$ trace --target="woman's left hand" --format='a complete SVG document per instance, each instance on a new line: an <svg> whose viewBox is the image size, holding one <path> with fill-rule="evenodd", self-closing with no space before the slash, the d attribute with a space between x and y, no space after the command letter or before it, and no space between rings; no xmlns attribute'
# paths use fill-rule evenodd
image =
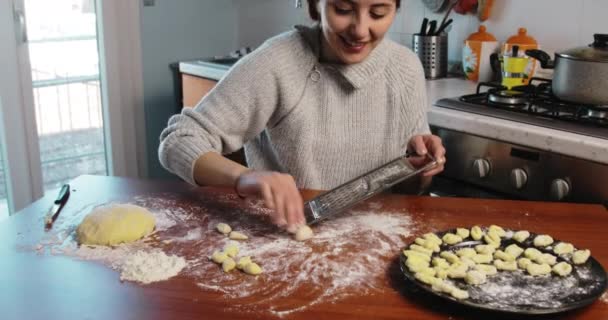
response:
<svg viewBox="0 0 608 320"><path fill-rule="evenodd" d="M438 165L428 171L424 172L423 176L432 176L437 174L444 170L444 165L446 161L445 156L446 151L442 144L441 140L438 136L430 134L424 135L416 135L411 138L408 144L408 152L423 156L429 153L435 158L438 163ZM422 167L431 160L427 157L413 157L409 159L411 164L416 167Z"/></svg>

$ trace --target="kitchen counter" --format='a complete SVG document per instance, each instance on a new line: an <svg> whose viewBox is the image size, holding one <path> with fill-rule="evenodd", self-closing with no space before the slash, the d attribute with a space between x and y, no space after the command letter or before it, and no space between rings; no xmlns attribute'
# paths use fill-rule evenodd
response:
<svg viewBox="0 0 608 320"><path fill-rule="evenodd" d="M447 78L435 80L428 80L426 84L429 109L428 116L431 125L504 141L524 146L557 153L601 163L608 164L608 142L603 139L526 124L434 106L435 101L444 98L451 98L475 92L476 84L467 80L455 78ZM185 62L180 64L180 70L185 73L209 79L219 80L228 69L225 65L216 65L212 63Z"/></svg>
<svg viewBox="0 0 608 320"><path fill-rule="evenodd" d="M603 206L597 205L386 195L373 198L340 217L344 228L361 219L361 211L368 211L376 217L407 223L396 230L398 243L390 242L390 238L369 236L378 242L367 242L357 247L362 238L336 232L327 234L319 231L332 225L331 219L314 227L321 239L304 243L287 242L288 251L279 251L261 264L268 270L257 278L234 272L227 275L205 258L215 248L208 244L222 237L212 229L218 218L234 226L254 213L253 204L237 197L230 189L208 188L195 188L182 182L153 181L101 176L82 176L71 182L72 194L51 231L43 231L43 215L52 203L54 195L49 194L0 224L0 284L0 308L3 319L116 319L287 319L475 319L502 318L498 315L458 306L418 290L405 280L399 268L400 243L410 243L416 236L429 232L464 226L497 224L508 228L529 230L548 234L591 250L593 256L604 266L608 266L608 239L604 235L608 227L608 212ZM118 273L106 265L63 254L56 246L70 241L74 227L92 207L110 202L135 202L143 199L153 211L162 212L179 223L168 229L160 229L144 244L188 258L193 268L169 280L145 285L120 281ZM323 263L310 262L318 268L323 268L349 252L336 253L327 249L337 241L349 248L357 258L374 259L374 265L362 272L359 265L345 261L315 283L312 275L316 269L300 270L300 264L288 265L291 256L308 252L321 252ZM605 295L586 308L551 317L551 319L608 319L608 299ZM319 286L328 283L341 286L367 275L373 273L372 282L349 287L348 294L338 294L314 302ZM247 241L281 243L280 238L286 235L263 229L267 224L253 219L248 222L246 232L266 230ZM284 281L286 275L300 275L297 289ZM289 312L270 312L279 305L291 308ZM157 227L170 225L167 220L158 220ZM212 280L221 285L210 286L201 285ZM241 292L257 292L261 294L237 296ZM201 238L191 237L194 230L202 234ZM308 198L315 192L304 190L304 196ZM395 225L384 225L377 228L389 229ZM388 255L378 255L384 248ZM273 263L279 267L271 271Z"/></svg>

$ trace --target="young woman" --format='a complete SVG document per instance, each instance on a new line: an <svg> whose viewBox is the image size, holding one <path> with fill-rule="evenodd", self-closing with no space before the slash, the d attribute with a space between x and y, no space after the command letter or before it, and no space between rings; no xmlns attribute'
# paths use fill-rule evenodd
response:
<svg viewBox="0 0 608 320"><path fill-rule="evenodd" d="M298 188L328 190L404 155L408 151L422 155L430 152L442 164L424 175L431 176L442 171L445 151L439 138L430 134L426 116L427 105L424 74L418 58L408 49L384 38L400 5L400 0L308 0L309 14L316 23L311 27L300 27L270 39L256 50L239 61L208 95L194 108L185 108L182 113L171 118L167 128L162 132L159 153L161 163L169 170L192 184L235 187L238 194L245 197L262 197L267 207L273 209L273 222L292 231L304 223L303 204ZM248 168L221 156L244 147ZM418 160L417 166L425 165Z"/></svg>

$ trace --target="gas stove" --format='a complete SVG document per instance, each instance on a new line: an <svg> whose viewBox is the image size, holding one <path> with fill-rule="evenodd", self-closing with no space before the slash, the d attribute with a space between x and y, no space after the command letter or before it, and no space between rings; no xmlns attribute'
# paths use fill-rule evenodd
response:
<svg viewBox="0 0 608 320"><path fill-rule="evenodd" d="M500 84L492 83L478 83L476 93L467 95L457 98L440 99L435 106L459 110L513 121L605 139L608 139L608 106L583 105L560 100L551 93L551 80L539 78L532 78L529 85L514 87L510 90Z"/></svg>
<svg viewBox="0 0 608 320"><path fill-rule="evenodd" d="M604 186L608 178L608 164L591 161L544 150L529 147L513 142L500 141L493 138L474 135L464 132L436 127L432 127L433 132L442 138L448 160L444 171L440 177L433 182L432 192L443 195L471 197L487 197L511 199L596 203L608 204L608 189ZM608 106L581 105L560 100L551 93L551 80L532 78L529 85L508 89L496 83L480 83L477 87L476 93L455 98L441 99L434 106L447 108L553 129L606 140L608 145Z"/></svg>

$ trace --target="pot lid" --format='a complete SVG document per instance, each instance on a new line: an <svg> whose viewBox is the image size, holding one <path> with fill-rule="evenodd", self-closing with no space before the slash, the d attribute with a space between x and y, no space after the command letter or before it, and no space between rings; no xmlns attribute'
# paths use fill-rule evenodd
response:
<svg viewBox="0 0 608 320"><path fill-rule="evenodd" d="M579 47L570 49L556 54L561 57L570 59L586 61L595 62L608 62L608 34L594 34L594 42L586 47Z"/></svg>

